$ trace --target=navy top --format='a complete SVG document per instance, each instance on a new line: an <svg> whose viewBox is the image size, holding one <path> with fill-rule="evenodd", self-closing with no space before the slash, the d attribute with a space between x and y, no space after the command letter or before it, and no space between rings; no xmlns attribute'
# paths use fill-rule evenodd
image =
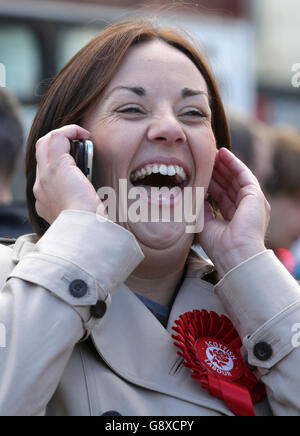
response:
<svg viewBox="0 0 300 436"><path fill-rule="evenodd" d="M186 276L187 268L187 264L185 264L184 271L180 280L176 287L172 300L169 306L162 305L139 294L135 294L145 305L161 323L166 329L170 312L170 311L173 305L173 303L182 284Z"/></svg>
<svg viewBox="0 0 300 436"><path fill-rule="evenodd" d="M167 306L162 305L147 298L141 295L137 294L136 295L145 305L161 323L165 328L167 325L168 320L170 312L170 308Z"/></svg>

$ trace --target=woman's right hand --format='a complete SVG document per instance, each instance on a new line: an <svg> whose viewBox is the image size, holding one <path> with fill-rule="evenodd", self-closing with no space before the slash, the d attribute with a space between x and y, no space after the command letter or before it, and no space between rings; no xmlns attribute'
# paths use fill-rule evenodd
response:
<svg viewBox="0 0 300 436"><path fill-rule="evenodd" d="M90 139L91 135L90 132L76 125L69 125L52 131L38 140L36 144L36 153L37 165L36 180L33 188L33 192L36 199L35 207L38 215L51 224L63 210L70 209L89 211L95 213L101 202L93 186L82 172L77 166L73 158L70 154L70 140L75 139Z"/></svg>

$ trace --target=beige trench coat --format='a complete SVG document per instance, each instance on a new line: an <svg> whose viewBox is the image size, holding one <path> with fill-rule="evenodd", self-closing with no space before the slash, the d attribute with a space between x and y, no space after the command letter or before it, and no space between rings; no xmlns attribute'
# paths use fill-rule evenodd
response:
<svg viewBox="0 0 300 436"><path fill-rule="evenodd" d="M186 277L175 300L166 330L125 284L127 278L142 260L143 255L133 235L118 225L87 212L77 211L64 211L38 242L35 235L21 236L13 246L0 246L1 283L0 300L0 324L5 332L5 342L0 349L0 415L51 415L85 415L100 416L109 411L129 416L176 416L233 415L224 402L209 395L190 375L190 371L182 365L171 337L174 321L183 313L196 309L205 309L229 316L241 336L249 364L256 367L256 373L266 385L267 397L254 407L257 415L300 415L300 349L296 346L293 326L300 322L300 293L298 284L279 262L271 251L261 253L236 267L214 286L203 279L204 274L212 267L191 250ZM272 352L267 360L259 360L254 353L255 344L267 343ZM74 297L71 292L73 280L81 280L87 288L83 297ZM99 318L91 315L91 309L98 301Z"/></svg>

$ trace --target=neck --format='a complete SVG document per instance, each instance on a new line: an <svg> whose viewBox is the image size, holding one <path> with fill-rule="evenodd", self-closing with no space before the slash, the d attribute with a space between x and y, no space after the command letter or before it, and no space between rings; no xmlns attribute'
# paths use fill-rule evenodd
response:
<svg viewBox="0 0 300 436"><path fill-rule="evenodd" d="M0 205L4 205L8 204L12 202L12 196L10 188L6 183L0 180Z"/></svg>
<svg viewBox="0 0 300 436"><path fill-rule="evenodd" d="M190 245L183 250L185 251L175 252L173 247L163 250L156 250L147 248L143 248L145 259L129 277L125 283L132 291L163 305L170 305L174 295L175 290L181 279L184 272L184 268L190 249Z"/></svg>

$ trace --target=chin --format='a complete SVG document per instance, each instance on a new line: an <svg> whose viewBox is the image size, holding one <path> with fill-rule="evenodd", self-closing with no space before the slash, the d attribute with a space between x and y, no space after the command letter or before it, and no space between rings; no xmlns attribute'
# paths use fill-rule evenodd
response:
<svg viewBox="0 0 300 436"><path fill-rule="evenodd" d="M129 223L129 227L130 231L134 234L138 241L140 243L147 247L154 249L167 249L173 246L177 245L181 246L185 246L188 240L193 240L193 235L185 233L186 224L184 223L169 222L167 223L160 222L156 223L140 223Z"/></svg>

